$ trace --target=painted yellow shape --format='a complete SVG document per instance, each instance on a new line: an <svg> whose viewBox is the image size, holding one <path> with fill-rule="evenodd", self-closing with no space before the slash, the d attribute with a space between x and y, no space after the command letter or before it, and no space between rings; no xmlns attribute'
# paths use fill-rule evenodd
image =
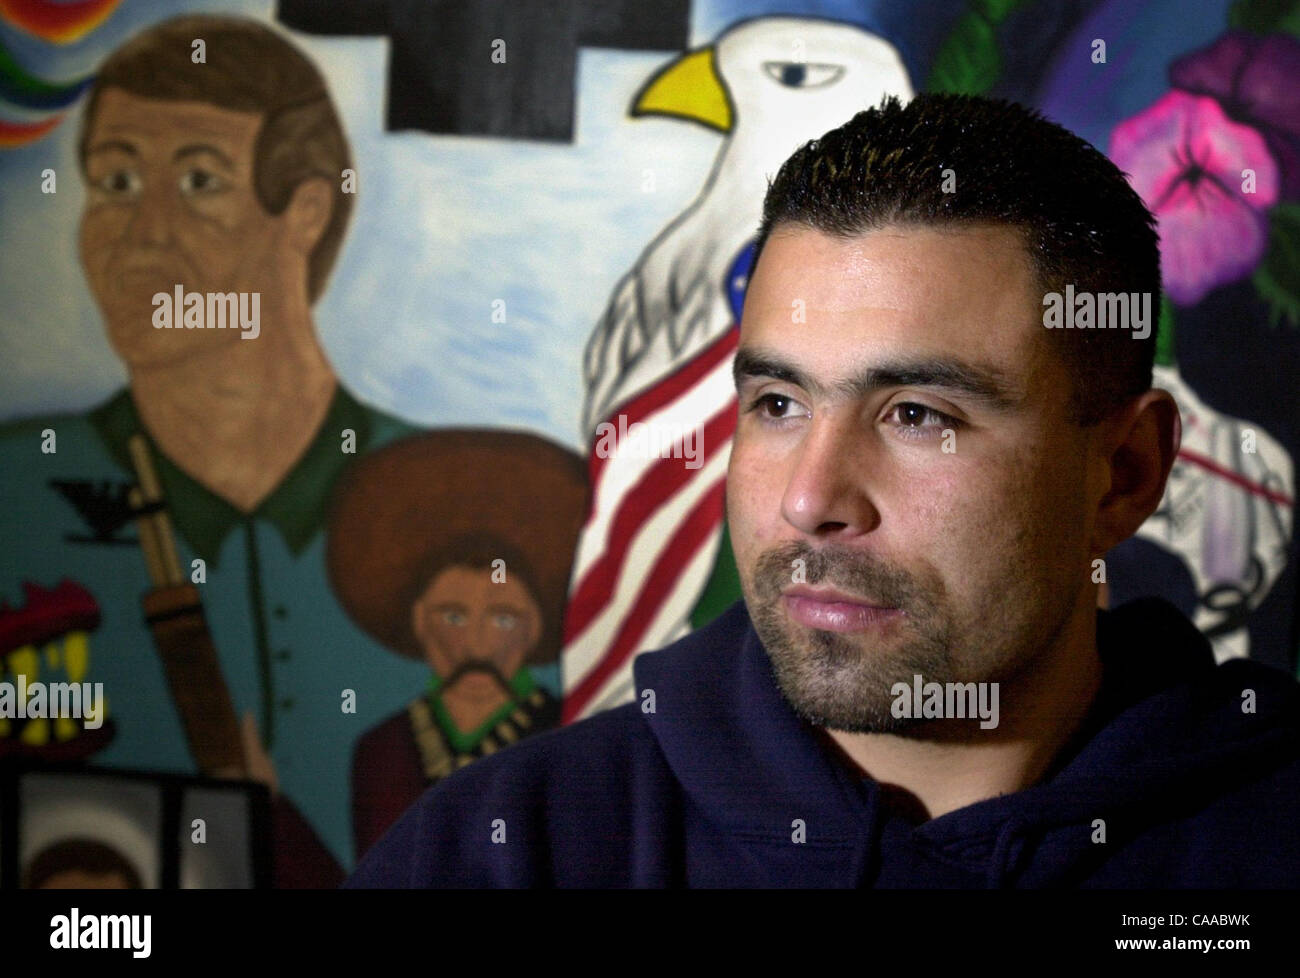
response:
<svg viewBox="0 0 1300 978"><path fill-rule="evenodd" d="M11 653L9 663L9 669L16 675L25 675L28 684L37 681L40 673L40 663L38 653L33 645L26 645Z"/></svg>
<svg viewBox="0 0 1300 978"><path fill-rule="evenodd" d="M57 717L54 724L55 739L60 742L64 742L77 736L80 730L80 725L73 720L67 717Z"/></svg>
<svg viewBox="0 0 1300 978"><path fill-rule="evenodd" d="M22 742L30 746L37 747L43 746L48 743L50 734L50 724L47 718L28 719L24 727L20 738Z"/></svg>
<svg viewBox="0 0 1300 978"><path fill-rule="evenodd" d="M9 719L0 717L0 738L8 737L11 733L11 723Z"/></svg>
<svg viewBox="0 0 1300 978"><path fill-rule="evenodd" d="M82 682L87 671L89 658L88 636L85 631L78 630L69 633L64 637L63 650L65 666L70 682Z"/></svg>
<svg viewBox="0 0 1300 978"><path fill-rule="evenodd" d="M708 46L689 53L667 67L651 80L635 103L633 115L659 114L695 120L723 132L730 132L733 124L732 108L725 86L717 73L714 47Z"/></svg>
<svg viewBox="0 0 1300 978"><path fill-rule="evenodd" d="M56 669L60 666L61 656L61 649L58 640L47 644L44 649L45 661L48 668L52 669Z"/></svg>

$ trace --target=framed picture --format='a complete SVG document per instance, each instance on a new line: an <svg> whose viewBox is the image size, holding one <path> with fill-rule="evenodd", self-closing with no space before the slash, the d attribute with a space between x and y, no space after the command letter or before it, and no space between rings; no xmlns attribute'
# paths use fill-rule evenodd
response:
<svg viewBox="0 0 1300 978"><path fill-rule="evenodd" d="M7 889L244 889L269 884L269 795L264 785L113 769L8 766L0 774L0 887Z"/></svg>

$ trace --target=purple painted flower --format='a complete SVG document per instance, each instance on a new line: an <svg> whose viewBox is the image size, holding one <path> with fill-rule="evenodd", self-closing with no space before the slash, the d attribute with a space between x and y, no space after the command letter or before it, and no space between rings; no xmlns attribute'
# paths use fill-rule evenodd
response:
<svg viewBox="0 0 1300 978"><path fill-rule="evenodd" d="M1261 135L1256 129L1230 121L1216 100L1173 90L1142 112L1118 125L1112 133L1109 155L1158 219L1164 288L1175 303L1192 306L1213 289L1250 274L1263 255L1267 240L1267 210L1278 200L1278 169ZM1254 171L1255 193L1243 192L1244 170Z"/></svg>
<svg viewBox="0 0 1300 978"><path fill-rule="evenodd" d="M1180 58L1170 66L1170 82L1177 88L1218 99L1229 119L1252 126L1261 132L1282 172L1281 194L1290 200L1300 196L1300 97L1296 94L1300 79L1300 40L1285 34L1262 36L1240 31L1229 31L1208 47Z"/></svg>

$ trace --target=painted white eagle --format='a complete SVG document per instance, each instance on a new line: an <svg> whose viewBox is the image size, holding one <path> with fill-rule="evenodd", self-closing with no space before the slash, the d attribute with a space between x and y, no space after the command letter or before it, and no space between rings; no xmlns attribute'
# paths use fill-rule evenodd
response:
<svg viewBox="0 0 1300 978"><path fill-rule="evenodd" d="M616 286L605 313L586 346L584 368L587 391L582 419L585 437L623 401L667 375L734 324L724 282L730 266L757 229L768 181L798 146L837 127L892 93L907 101L913 92L898 50L879 37L849 24L804 18L764 17L732 25L715 43L688 53L653 76L635 99L632 115L667 115L703 124L726 135L706 180L694 202L655 237Z"/></svg>

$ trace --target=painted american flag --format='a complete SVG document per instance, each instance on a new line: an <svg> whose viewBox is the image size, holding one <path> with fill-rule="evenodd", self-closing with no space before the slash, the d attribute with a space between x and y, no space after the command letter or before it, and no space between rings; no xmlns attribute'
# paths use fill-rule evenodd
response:
<svg viewBox="0 0 1300 978"><path fill-rule="evenodd" d="M753 251L752 241L732 261L722 284L729 323L718 336L697 340L702 347L656 383L611 409L597 414L622 436L638 423L669 432L698 429L698 456L692 459L689 445L670 453L597 452L601 440L593 439L589 462L592 506L578 545L566 614L562 664L565 690L563 719L568 723L633 698L632 662L637 652L662 647L690 631L690 617L708 581L718 555L724 512L725 477L737 411L732 369L741 308ZM620 448L628 439L614 439Z"/></svg>

